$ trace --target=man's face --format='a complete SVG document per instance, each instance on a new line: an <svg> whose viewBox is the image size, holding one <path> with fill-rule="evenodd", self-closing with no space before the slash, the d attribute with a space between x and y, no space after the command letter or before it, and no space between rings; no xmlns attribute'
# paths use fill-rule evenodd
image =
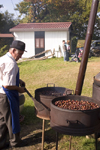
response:
<svg viewBox="0 0 100 150"><path fill-rule="evenodd" d="M21 58L24 52L25 51L17 50L15 48L14 54L14 58L16 61L20 59L18 58Z"/></svg>

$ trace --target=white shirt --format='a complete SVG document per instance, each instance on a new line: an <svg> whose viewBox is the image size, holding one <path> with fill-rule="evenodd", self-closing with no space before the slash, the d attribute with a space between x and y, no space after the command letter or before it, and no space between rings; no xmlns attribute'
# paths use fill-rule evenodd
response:
<svg viewBox="0 0 100 150"><path fill-rule="evenodd" d="M67 44L67 50L70 50L70 45Z"/></svg>
<svg viewBox="0 0 100 150"><path fill-rule="evenodd" d="M16 84L16 76L18 72L18 68L17 64L15 60L9 52L8 53L1 57L0 58L0 86L4 85L9 86L15 86ZM0 93L5 93L2 87L0 87Z"/></svg>

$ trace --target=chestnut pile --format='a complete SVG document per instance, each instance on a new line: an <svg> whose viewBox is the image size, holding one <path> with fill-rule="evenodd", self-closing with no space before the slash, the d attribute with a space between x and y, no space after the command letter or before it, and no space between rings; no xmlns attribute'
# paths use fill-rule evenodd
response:
<svg viewBox="0 0 100 150"><path fill-rule="evenodd" d="M86 101L81 100L81 101L76 100L72 100L68 99L69 100L59 100L54 103L55 106L66 109L73 110L90 110L95 109L100 107L96 104L92 102Z"/></svg>

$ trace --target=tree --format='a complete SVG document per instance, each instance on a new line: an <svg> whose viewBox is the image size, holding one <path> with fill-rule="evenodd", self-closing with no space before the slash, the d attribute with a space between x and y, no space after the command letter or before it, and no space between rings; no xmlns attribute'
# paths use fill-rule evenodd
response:
<svg viewBox="0 0 100 150"><path fill-rule="evenodd" d="M23 0L22 2L16 5L16 10L19 10L20 13L25 15L24 19L21 22L57 22L72 22L73 30L73 34L77 36L79 38L84 39L86 35L86 32L89 19L90 12L91 8L92 0ZM97 15L95 30L94 35L95 33L97 37L97 31L96 33L97 26L99 31L99 25L100 19L99 21L99 16ZM98 12L100 11L100 7L99 5Z"/></svg>
<svg viewBox="0 0 100 150"><path fill-rule="evenodd" d="M2 29L5 23L5 21L3 19L3 14L0 13L0 33L2 33Z"/></svg>
<svg viewBox="0 0 100 150"><path fill-rule="evenodd" d="M0 5L0 8L4 7L2 6L4 5Z"/></svg>
<svg viewBox="0 0 100 150"><path fill-rule="evenodd" d="M25 16L22 20L21 22L29 22L27 23L34 22L41 22L42 18L41 20L41 14L40 16L41 12L42 12L46 9L46 5L43 1L39 0L35 0L31 1L27 0L24 0L18 4L16 4L16 6L15 10L18 10L22 16L23 13Z"/></svg>
<svg viewBox="0 0 100 150"><path fill-rule="evenodd" d="M9 14L7 10L5 13L0 13L0 33L9 33L9 29L15 26L13 18L14 15L13 14ZM8 49L8 48L11 43L13 39L14 38L0 38L0 53L4 54Z"/></svg>
<svg viewBox="0 0 100 150"><path fill-rule="evenodd" d="M2 18L0 19L1 25L2 23L0 30L1 33L9 33L9 29L15 26L13 16L15 15L13 14L8 13L8 11L7 11L3 14L1 14Z"/></svg>

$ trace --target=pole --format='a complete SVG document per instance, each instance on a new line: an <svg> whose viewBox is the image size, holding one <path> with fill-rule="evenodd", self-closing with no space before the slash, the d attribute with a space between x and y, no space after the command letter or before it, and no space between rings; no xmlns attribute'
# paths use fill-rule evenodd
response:
<svg viewBox="0 0 100 150"><path fill-rule="evenodd" d="M94 26L96 18L97 11L98 7L99 0L93 0L92 3L90 15L88 25L87 32L85 40L84 48L81 62L78 76L76 87L75 94L77 95L81 95L82 88L84 80L86 68L87 66L87 64L89 53L91 43L93 31L94 31Z"/></svg>

